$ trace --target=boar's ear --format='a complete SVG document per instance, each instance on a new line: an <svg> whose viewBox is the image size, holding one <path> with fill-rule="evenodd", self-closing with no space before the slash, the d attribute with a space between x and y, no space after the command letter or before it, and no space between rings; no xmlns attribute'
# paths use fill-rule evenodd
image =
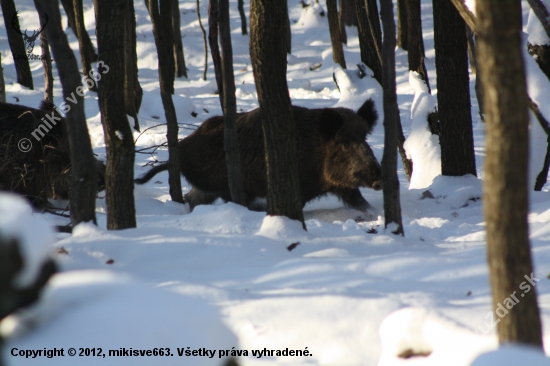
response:
<svg viewBox="0 0 550 366"><path fill-rule="evenodd" d="M373 100L369 98L359 109L357 113L367 124L367 134L370 134L377 122L378 117L378 113L376 110L375 105Z"/></svg>
<svg viewBox="0 0 550 366"><path fill-rule="evenodd" d="M334 138L337 133L342 127L344 122L341 115L337 112L329 108L320 110L319 118L319 129L320 133L324 138L329 139Z"/></svg>

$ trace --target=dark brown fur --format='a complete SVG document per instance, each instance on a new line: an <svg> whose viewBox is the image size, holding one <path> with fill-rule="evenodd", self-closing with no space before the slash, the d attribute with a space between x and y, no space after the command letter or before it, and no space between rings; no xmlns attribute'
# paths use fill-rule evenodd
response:
<svg viewBox="0 0 550 366"><path fill-rule="evenodd" d="M357 113L344 108L309 109L293 105L292 109L297 131L297 148L302 204L327 193L335 194L347 205L364 211L370 206L359 191L358 187L368 187L381 190L381 168L365 139L367 134L371 132L377 118L373 102L369 99ZM193 188L184 198L190 203L191 209L198 204L212 203L216 198L230 199L223 141L224 131L223 116L216 116L207 120L191 135L179 142L182 175L190 182ZM256 109L247 113L238 114L237 121L244 191L249 205L258 197L266 197L266 169L260 111ZM159 172L167 169L167 165L163 164L152 169L136 182L142 185Z"/></svg>
<svg viewBox="0 0 550 366"><path fill-rule="evenodd" d="M4 103L0 103L0 190L12 191L27 197L32 204L38 207L48 206L48 199L58 199L69 200L71 166L66 122L63 118L54 125L49 122L51 127L38 142L32 134L43 122L42 118L47 121L46 114L54 113L58 117L62 117L55 113L53 103L42 102L39 110L24 106ZM98 178L99 184L103 186L105 166L102 162L97 161ZM24 138L30 140L32 147L28 152L21 151L18 146L19 141Z"/></svg>

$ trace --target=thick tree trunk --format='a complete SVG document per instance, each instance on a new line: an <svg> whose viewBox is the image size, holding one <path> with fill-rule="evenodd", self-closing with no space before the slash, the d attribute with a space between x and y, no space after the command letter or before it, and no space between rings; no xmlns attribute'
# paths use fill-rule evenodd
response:
<svg viewBox="0 0 550 366"><path fill-rule="evenodd" d="M71 162L71 177L70 206L71 220L74 227L82 222L91 222L96 223L95 210L95 201L97 190L97 171L89 168L97 166L92 150L84 112L83 89L77 63L66 36L61 27L61 17L57 3L47 0L35 0L35 5L41 18L46 14L49 18L49 24L44 30L49 40L53 56L58 69L58 74L63 90L63 99L67 101L72 98L76 103L67 102L65 110L69 139Z"/></svg>
<svg viewBox="0 0 550 366"><path fill-rule="evenodd" d="M528 212L527 174L528 158L528 128L527 95L521 47L521 4L519 0L483 0L476 3L477 24L479 33L478 42L478 55L484 62L479 63L482 78L487 131L484 192L484 208L487 227L487 246L494 310L506 310L496 326L500 343L525 343L542 349L542 337L540 317L537 303L535 286L538 279L533 278L533 269L529 245L527 216ZM510 300L514 305L507 310L501 305L504 300ZM511 299L517 291L521 291L521 299L517 301Z"/></svg>
<svg viewBox="0 0 550 366"><path fill-rule="evenodd" d="M218 39L218 17L219 9L218 0L209 0L208 17L208 23L209 27L208 38L215 74L216 83L218 88L218 92L220 101L220 104L223 110L224 101L223 88L223 77L221 60L221 56L219 48Z"/></svg>
<svg viewBox="0 0 550 366"><path fill-rule="evenodd" d="M357 19L355 5L355 0L340 0L340 21L343 25L348 26L357 26Z"/></svg>
<svg viewBox="0 0 550 366"><path fill-rule="evenodd" d="M381 13L384 30L383 55L383 71L382 75L383 81L384 119L384 150L382 162L382 170L384 185L383 189L384 197L385 227L393 223L398 225L392 233L404 236L401 213L399 190L399 181L397 175L397 153L396 148L398 141L398 126L400 126L400 117L397 103L395 71L395 55L396 39L393 9L393 5L391 0L381 0Z"/></svg>
<svg viewBox="0 0 550 366"><path fill-rule="evenodd" d="M286 16L284 20L285 24L285 28L286 32L285 37L285 49L288 54L291 54L292 48L292 38L290 21L288 11L288 7L285 7L285 12Z"/></svg>
<svg viewBox="0 0 550 366"><path fill-rule="evenodd" d="M327 11L328 15L329 28L331 40L332 47L333 57L334 62L338 64L343 68L346 69L346 64L340 34L336 0L326 0Z"/></svg>
<svg viewBox="0 0 550 366"><path fill-rule="evenodd" d="M421 7L420 0L405 0L407 4L408 15L407 19L408 31L408 40L407 44L408 56L409 70L417 72L425 82L428 88L428 92L431 92L427 70L425 64L425 56L422 32L421 13Z"/></svg>
<svg viewBox="0 0 550 366"><path fill-rule="evenodd" d="M30 89L34 89L32 75L27 57L26 47L20 32L19 19L18 21L15 5L13 0L2 0L0 3L2 10L8 41L13 58L17 77L17 83Z"/></svg>
<svg viewBox="0 0 550 366"><path fill-rule="evenodd" d="M0 102L6 103L5 79L4 81L3 69L1 59L1 52L0 55Z"/></svg>
<svg viewBox="0 0 550 366"><path fill-rule="evenodd" d="M299 186L299 180L296 150L296 136L286 78L286 62L285 41L278 30L288 17L287 4L286 0L251 0L251 14L250 19L251 29L250 52L253 66L253 70L261 113L265 147L267 172L267 192L268 215L283 215L295 220L300 220L305 230Z"/></svg>
<svg viewBox="0 0 550 366"><path fill-rule="evenodd" d="M407 0L397 0L398 18L397 44L400 48L404 50L408 50L408 26L407 22L408 18L407 11Z"/></svg>
<svg viewBox="0 0 550 366"><path fill-rule="evenodd" d="M345 26L344 11L346 0L339 0L339 10L338 15L339 31L340 39L343 44L347 44L347 35Z"/></svg>
<svg viewBox="0 0 550 366"><path fill-rule="evenodd" d="M229 4L228 0L220 0L219 7L219 20L220 42L222 49L222 65L224 98L223 102L224 120L224 147L226 158L229 188L232 201L245 206L246 202L243 185L241 171L241 164L237 130L235 126L236 116L236 104L232 46L231 40L229 12Z"/></svg>
<svg viewBox="0 0 550 366"><path fill-rule="evenodd" d="M381 61L376 51L376 48L369 24L369 20L366 9L364 0L355 0L355 9L357 17L358 29L358 34L360 47L361 61L373 71L375 79L382 85L381 72L382 74Z"/></svg>
<svg viewBox="0 0 550 366"><path fill-rule="evenodd" d="M187 78L187 71L185 62L181 31L180 26L181 22L180 19L180 15L179 4L178 0L171 0L172 8L172 19L173 35L174 43L173 50L175 62L175 72L177 77L183 77Z"/></svg>
<svg viewBox="0 0 550 366"><path fill-rule="evenodd" d="M44 71L44 99L52 103L54 99L53 96L53 74L52 70L51 57L49 47L49 43L45 32L40 33L40 43L42 54L42 63ZM41 22L41 28L45 25Z"/></svg>
<svg viewBox="0 0 550 366"><path fill-rule="evenodd" d="M82 72L85 76L89 76L92 71L91 62L97 61L97 55L96 55L86 30L84 25L83 6L82 0L73 0L74 21L74 25L76 30L76 34L79 41L80 56L81 60L82 68ZM92 83L92 87L88 89L95 92L99 91L97 89L96 83ZM86 40L90 41L89 45L86 42Z"/></svg>
<svg viewBox="0 0 550 366"><path fill-rule="evenodd" d="M131 15L129 3L124 0L95 0L96 12L96 30L99 56L102 62L109 67L109 72L104 74L100 82L99 90L101 117L107 149L107 167L105 176L107 212L107 229L114 230L136 227L134 196L134 168L135 150L132 133L124 109L119 107L125 103L125 52L119 52L124 49L125 33L129 22L123 20Z"/></svg>
<svg viewBox="0 0 550 366"><path fill-rule="evenodd" d="M241 31L242 35L246 35L248 34L247 27L247 22L246 15L244 9L244 1L242 0L238 0L238 8L241 21Z"/></svg>
<svg viewBox="0 0 550 366"><path fill-rule="evenodd" d="M436 58L438 113L441 129L439 137L441 148L442 174L448 176L461 176L467 174L477 175L474 151L469 86L466 30L464 21L450 1L443 1L433 0L434 22L434 39Z"/></svg>
<svg viewBox="0 0 550 366"><path fill-rule="evenodd" d="M166 37L172 35L172 30L170 26L162 29L161 25L162 19L172 19L166 14L161 12L170 8L169 3L162 7L162 2L167 2L171 0L161 0L160 14L158 0L148 0L148 7L153 27L153 31L158 55L158 60L159 78L161 93L161 97L165 113L167 124L167 136L169 155L169 189L172 201L184 203L181 186L180 169L180 160L178 144L178 127L174 104L171 96L174 92L174 86L173 69L171 74L165 70L168 66L171 59L173 68L172 47L167 47Z"/></svg>
<svg viewBox="0 0 550 366"><path fill-rule="evenodd" d="M134 130L140 131L139 119L137 115L140 107L143 94L138 78L136 44L136 25L133 1L129 1L127 11L122 14L123 18L124 40L123 46L124 54L124 76L123 80L124 84L124 102L126 114L132 117L134 121Z"/></svg>

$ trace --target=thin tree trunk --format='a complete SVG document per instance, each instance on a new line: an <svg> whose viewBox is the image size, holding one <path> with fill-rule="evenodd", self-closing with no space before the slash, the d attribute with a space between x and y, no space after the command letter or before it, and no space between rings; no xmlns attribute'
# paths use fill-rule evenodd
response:
<svg viewBox="0 0 550 366"><path fill-rule="evenodd" d="M240 153L237 133L237 129L235 125L236 117L236 104L232 46L230 29L229 8L229 4L228 0L220 0L219 7L219 24L220 42L223 54L222 63L224 98L223 102L224 120L224 147L226 158L229 188L232 202L246 206L246 200L242 181Z"/></svg>
<svg viewBox="0 0 550 366"><path fill-rule="evenodd" d="M305 230L299 186L299 180L296 150L297 146L295 128L292 117L291 105L286 78L286 63L285 40L278 31L288 17L287 0L251 0L251 31L250 50L254 75L262 119L262 126L264 137L267 172L267 192L268 215L283 215L295 220L299 220Z"/></svg>
<svg viewBox="0 0 550 366"><path fill-rule="evenodd" d="M384 185L383 189L384 197L385 227L392 223L398 225L392 233L404 236L403 224L402 223L399 190L399 181L397 175L397 153L396 148L398 141L398 127L400 124L400 118L397 104L395 70L395 58L396 36L393 9L393 5L391 0L381 0L381 14L384 28L383 57L383 71L382 75L383 81L384 119L384 150L382 162L382 170Z"/></svg>
<svg viewBox="0 0 550 366"><path fill-rule="evenodd" d="M534 278L531 255L529 245L527 216L528 212L528 129L527 92L521 48L521 4L519 0L483 0L476 3L477 24L479 31L477 54L484 62L479 63L483 86L487 133L484 192L484 209L486 221L488 258L494 310L500 318L496 328L500 344L520 342L542 349L543 344L540 318L535 286L538 279ZM515 305L507 310L500 304L506 300L510 300ZM520 301L511 300L517 290L522 292Z"/></svg>
<svg viewBox="0 0 550 366"><path fill-rule="evenodd" d="M336 0L326 0L327 11L328 15L329 28L331 40L332 47L333 57L334 62L338 64L343 68L346 69L346 64L344 55L343 51L342 42L340 37L340 33L338 17Z"/></svg>
<svg viewBox="0 0 550 366"><path fill-rule="evenodd" d="M534 190L537 191L541 191L548 179L548 174L550 167L550 136L548 137L547 138L547 149L544 162L543 167L541 171L538 175L536 179Z"/></svg>
<svg viewBox="0 0 550 366"><path fill-rule="evenodd" d="M101 116L107 150L107 164L105 177L106 189L107 217L107 229L116 230L136 227L134 195L134 171L135 149L132 132L128 123L125 110L119 107L125 103L125 79L126 73L125 61L126 52L121 52L127 39L125 35L129 24L129 18L131 11L129 2L125 0L95 0L96 22L96 30L99 54L101 61L109 67L109 72L104 74L100 82L99 91Z"/></svg>
<svg viewBox="0 0 550 366"><path fill-rule="evenodd" d="M137 76L136 34L135 27L135 13L133 3L133 1L129 1L127 11L122 14L124 26L123 25L124 35L123 33L124 40L123 44L124 58L124 74L123 79L124 87L123 89L125 110L126 114L133 118L134 122L134 129L140 132L140 128L137 109L141 103L142 94L140 95L136 95L137 91L141 90Z"/></svg>
<svg viewBox="0 0 550 366"><path fill-rule="evenodd" d="M425 82L428 88L428 92L431 93L427 70L425 64L425 55L422 32L421 11L421 5L420 0L405 0L407 3L408 17L407 21L408 27L408 40L407 44L408 56L409 70L417 72Z"/></svg>
<svg viewBox="0 0 550 366"><path fill-rule="evenodd" d="M238 0L238 8L241 21L241 31L242 35L246 35L248 34L247 27L247 22L246 15L244 9L244 1L242 0Z"/></svg>
<svg viewBox="0 0 550 366"><path fill-rule="evenodd" d="M407 0L397 0L398 18L397 44L400 48L404 50L408 50L408 37L407 33L408 29L407 18L408 20L407 9Z"/></svg>
<svg viewBox="0 0 550 366"><path fill-rule="evenodd" d="M188 77L187 72L184 55L184 51L183 46L180 25L181 24L180 17L179 3L178 0L171 0L172 8L172 21L173 33L174 45L173 50L175 61L175 72L177 77Z"/></svg>
<svg viewBox="0 0 550 366"><path fill-rule="evenodd" d="M201 17L200 12L200 5L199 0L196 0L196 9L200 27L203 34L204 51L205 63L203 76L203 80L207 80L208 59L208 54L207 37L206 32L203 26Z"/></svg>
<svg viewBox="0 0 550 366"><path fill-rule="evenodd" d="M376 0L364 0L366 12L367 12L368 22L372 37L373 37L375 50L380 60L381 65L382 63L382 56L381 52L382 44L382 35L381 31L379 14Z"/></svg>
<svg viewBox="0 0 550 366"><path fill-rule="evenodd" d="M27 57L26 47L20 32L20 28L15 5L13 0L2 0L0 3L2 10L8 41L13 58L17 77L17 83L30 89L34 89L32 75Z"/></svg>
<svg viewBox="0 0 550 366"><path fill-rule="evenodd" d="M44 31L40 35L40 43L42 54L42 63L44 71L44 99L52 103L53 103L54 99L53 94L53 74L52 70L51 57L49 47L49 43L46 35ZM41 28L45 25L41 22Z"/></svg>
<svg viewBox="0 0 550 366"><path fill-rule="evenodd" d="M482 121L484 121L483 108L483 102L481 82L481 78L479 68L477 64L476 49L476 41L477 37L470 27L466 26L466 30L468 46L468 54L470 63L470 67L474 75L476 75L475 88L476 98L478 102L479 114Z"/></svg>
<svg viewBox="0 0 550 366"><path fill-rule="evenodd" d="M6 103L5 79L4 81L3 69L1 59L1 52L0 55L0 102Z"/></svg>
<svg viewBox="0 0 550 366"><path fill-rule="evenodd" d="M469 86L466 30L465 23L451 2L434 0L433 4L434 20L434 39L436 58L438 113L441 129L439 137L441 148L442 174L448 176L461 176L467 174L477 175L473 139Z"/></svg>
<svg viewBox="0 0 550 366"><path fill-rule="evenodd" d="M218 4L218 0L209 0L208 17L208 21L209 29L208 38L215 74L216 83L218 88L218 93L222 110L224 105L223 82L223 77L220 51L218 43L218 13L219 9Z"/></svg>
<svg viewBox="0 0 550 366"><path fill-rule="evenodd" d="M83 10L83 5L82 0L73 0L74 22L77 37L79 41L80 56L81 60L83 74L88 77L92 71L91 62L97 61L97 56L96 56L90 41L89 45L85 43L86 38L87 34L84 23ZM96 83L92 83L89 89L90 90L95 92L99 91L97 89ZM89 40L89 36L87 39Z"/></svg>
<svg viewBox="0 0 550 366"><path fill-rule="evenodd" d="M79 48L81 53L85 52L90 62L96 62L98 59L97 53L95 52L94 47L88 34L85 30L81 33L82 37L82 41L78 34L77 19L79 15L75 13L75 6L73 2L75 0L61 0L64 9L68 19L69 26L79 41ZM82 4L81 0L78 1ZM82 46L80 45L82 42ZM82 6L79 7L82 8Z"/></svg>
<svg viewBox="0 0 550 366"><path fill-rule="evenodd" d="M339 6L338 19L339 27L340 39L343 44L347 44L347 35L345 25L345 18L344 9L346 5L346 0L339 0Z"/></svg>
<svg viewBox="0 0 550 366"><path fill-rule="evenodd" d="M158 55L158 60L159 78L161 93L161 97L165 113L167 124L167 136L169 155L169 189L172 201L184 203L181 186L180 169L180 160L178 144L178 127L174 104L171 96L174 92L173 83L173 77L170 79L170 73L166 72L165 69L170 61L170 59L173 63L172 51L172 47L167 47L166 36L171 36L171 26L167 31L161 27L161 19L172 19L162 12L168 7L162 6L162 2L167 0L161 0L161 12L160 14L158 0L148 0L148 7L153 27L153 31Z"/></svg>
<svg viewBox="0 0 550 366"><path fill-rule="evenodd" d="M57 3L47 0L35 0L35 5L41 18L47 14L50 23L45 28L55 62L57 66L59 78L63 89L63 96L64 100L74 99L76 103L67 103L68 110L64 110L66 117L69 140L71 161L71 173L70 210L73 227L82 222L91 222L96 223L95 208L95 201L97 190L97 171L89 168L96 165L92 150L84 112L84 92L77 63L66 36L61 27L61 17Z"/></svg>
<svg viewBox="0 0 550 366"><path fill-rule="evenodd" d="M374 39L371 33L370 27L364 0L355 0L355 11L357 16L358 30L358 34L360 47L361 61L373 71L374 77L382 86L381 72L382 73L380 58L379 58L375 48Z"/></svg>

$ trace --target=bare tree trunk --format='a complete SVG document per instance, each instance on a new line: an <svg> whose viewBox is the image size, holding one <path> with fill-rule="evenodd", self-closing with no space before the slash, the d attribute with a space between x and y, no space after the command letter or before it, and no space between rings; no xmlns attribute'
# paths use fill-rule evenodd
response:
<svg viewBox="0 0 550 366"><path fill-rule="evenodd" d="M475 88L476 98L478 102L479 114L482 121L484 121L483 106L483 101L481 83L481 78L479 68L477 64L476 49L476 41L477 37L470 27L466 26L467 39L468 45L468 56L470 63L470 67L474 75L476 75Z"/></svg>
<svg viewBox="0 0 550 366"><path fill-rule="evenodd" d="M381 0L381 12L384 30L383 55L383 84L384 116L384 145L385 145L382 162L382 170L384 185L383 189L384 197L385 227L392 223L398 225L392 233L404 236L403 224L402 223L399 190L399 181L397 175L397 153L396 148L398 141L398 128L400 121L396 92L395 65L395 58L396 36L393 9L393 5L391 0Z"/></svg>
<svg viewBox="0 0 550 366"><path fill-rule="evenodd" d="M329 28L331 40L333 55L333 59L335 63L339 64L342 68L346 69L346 64L340 34L339 24L338 17L336 0L326 0L327 11L328 15Z"/></svg>
<svg viewBox="0 0 550 366"><path fill-rule="evenodd" d="M148 7L151 18L156 47L157 47L158 59L159 78L161 93L161 97L167 122L167 136L169 155L169 182L171 199L176 202L184 203L181 186L180 169L180 160L178 144L178 127L174 104L171 96L174 92L173 81L173 73L171 74L165 70L171 60L173 66L172 47L167 47L166 37L172 35L172 31L171 27L165 27L162 30L161 19L172 19L161 12L168 9L166 6L162 6L162 2L171 1L169 0L161 0L161 10L160 14L158 0L148 0Z"/></svg>
<svg viewBox="0 0 550 366"><path fill-rule="evenodd" d="M288 7L285 8L286 16L284 20L285 22L286 38L286 42L285 46L286 48L286 52L291 55L292 45L292 38L290 22L288 11Z"/></svg>
<svg viewBox="0 0 550 366"><path fill-rule="evenodd" d="M88 77L92 71L91 62L97 61L97 57L95 53L91 44L87 45L85 40L90 40L84 25L83 9L83 5L82 0L73 0L74 22L77 37L79 41L79 45L82 68L83 74ZM96 83L92 83L92 87L89 88L90 91L98 92L97 88Z"/></svg>
<svg viewBox="0 0 550 366"><path fill-rule="evenodd" d="M442 174L448 176L461 176L467 174L477 175L473 139L469 86L466 30L465 23L451 2L434 0L433 4L434 20L434 42L436 54L436 58L438 113L441 129L439 137L441 148Z"/></svg>
<svg viewBox="0 0 550 366"><path fill-rule="evenodd" d="M1 62L1 52L0 55L0 102L6 103L5 79L4 81L4 79L2 63Z"/></svg>
<svg viewBox="0 0 550 366"><path fill-rule="evenodd" d="M265 147L267 174L267 192L268 215L283 215L295 220L299 220L305 230L299 186L299 180L296 150L296 135L286 77L286 62L285 41L278 30L288 17L287 0L251 0L251 14L250 19L251 29L250 52L253 66L253 70L261 113Z"/></svg>
<svg viewBox="0 0 550 366"><path fill-rule="evenodd" d="M224 121L224 147L226 158L229 188L232 201L238 204L246 206L246 200L243 185L241 171L241 164L237 130L235 125L236 117L236 104L232 46L230 33L229 4L228 0L220 0L219 7L219 20L220 40L223 56L222 61L223 83L224 97L223 101Z"/></svg>
<svg viewBox="0 0 550 366"><path fill-rule="evenodd" d="M339 10L338 15L339 31L340 39L343 44L347 44L347 35L345 25L345 18L344 9L346 5L346 0L339 0Z"/></svg>
<svg viewBox="0 0 550 366"><path fill-rule="evenodd" d="M97 190L97 171L89 168L96 165L92 150L84 112L84 92L77 63L66 36L61 27L61 17L57 3L47 0L34 0L36 8L41 17L47 14L49 18L49 24L45 29L58 70L60 81L63 88L63 98L66 102L69 98L77 102L65 105L70 109L65 110L69 139L71 162L71 170L70 210L72 223L74 227L82 222L91 222L96 223L95 208L95 201Z"/></svg>
<svg viewBox="0 0 550 366"><path fill-rule="evenodd" d="M124 60L124 75L123 80L124 86L123 90L124 94L124 102L126 114L132 117L134 121L134 130L140 131L139 119L137 115L140 107L143 94L138 78L136 44L136 28L135 13L133 1L129 1L127 11L121 14L124 25L124 40L123 44Z"/></svg>
<svg viewBox="0 0 550 366"><path fill-rule="evenodd" d="M126 111L120 106L125 104L125 77L126 73L125 60L126 52L119 52L124 49L124 44L127 40L125 36L129 23L128 19L131 11L129 2L124 0L95 0L96 22L96 32L100 59L109 67L109 71L101 79L99 89L101 116L107 150L107 165L105 177L107 210L107 228L111 230L123 229L136 227L134 195L134 171L135 149L132 133L126 115Z"/></svg>
<svg viewBox="0 0 550 366"><path fill-rule="evenodd" d="M175 61L175 72L177 77L183 77L187 78L187 71L185 62L181 31L180 24L181 24L180 17L179 3L178 0L171 0L172 8L172 22L173 32L174 46L173 50Z"/></svg>
<svg viewBox="0 0 550 366"><path fill-rule="evenodd" d="M542 335L540 318L535 289L528 285L535 286L538 279L534 278L529 242L527 217L528 211L527 177L528 155L528 129L527 92L521 48L521 4L519 0L483 0L476 3L477 24L479 32L478 43L478 55L484 62L479 63L482 78L487 130L484 193L484 208L487 227L487 248L494 310L500 318L497 327L497 333L501 344L513 342L528 344L542 349ZM520 289L521 301L510 300ZM508 311L502 305L503 301Z"/></svg>
<svg viewBox="0 0 550 366"><path fill-rule="evenodd" d="M248 34L247 29L247 22L246 15L244 9L244 1L242 0L238 0L238 8L241 20L241 31L242 35L246 35Z"/></svg>
<svg viewBox="0 0 550 366"><path fill-rule="evenodd" d="M64 9L68 19L69 26L73 31L75 35L79 41L79 48L81 53L85 53L87 58L90 62L94 62L98 60L98 57L94 49L94 47L88 34L85 30L81 33L82 41L80 38L78 32L77 22L77 18L81 16L75 12L75 6L73 2L75 0L61 0ZM80 5L81 12L83 11L82 6L82 1L78 0L81 6ZM83 19L82 22L83 25Z"/></svg>
<svg viewBox="0 0 550 366"><path fill-rule="evenodd" d="M428 88L428 92L431 93L427 70L425 64L425 56L422 32L421 13L421 7L420 0L405 0L407 3L408 17L407 21L408 27L408 39L407 44L408 56L409 70L417 72L425 82Z"/></svg>
<svg viewBox="0 0 550 366"><path fill-rule="evenodd" d="M49 43L46 35L43 31L40 35L40 43L42 54L42 63L44 71L44 99L52 103L54 102L53 93L53 74L52 70L51 57L49 47ZM41 20L41 27L45 26Z"/></svg>
<svg viewBox="0 0 550 366"><path fill-rule="evenodd" d="M408 35L407 33L408 29L407 18L408 20L407 9L407 0L397 0L398 18L397 44L400 48L404 50L408 50Z"/></svg>
<svg viewBox="0 0 550 366"><path fill-rule="evenodd" d="M209 0L208 16L208 20L209 30L208 37L215 74L216 83L218 88L218 92L220 101L220 104L223 110L224 101L223 86L223 77L220 51L218 43L218 15L219 9L218 4L218 0Z"/></svg>
<svg viewBox="0 0 550 366"><path fill-rule="evenodd" d="M203 80L207 80L208 59L208 54L207 37L206 32L203 26L201 17L200 12L200 5L199 0L196 0L196 9L200 27L203 34L204 51L205 63L203 76Z"/></svg>
<svg viewBox="0 0 550 366"><path fill-rule="evenodd" d="M377 54L373 36L369 24L369 20L365 5L364 0L355 0L355 10L357 15L358 31L359 43L360 45L361 61L373 71L374 77L382 86L382 81L381 76L382 72L381 65L381 61Z"/></svg>
<svg viewBox="0 0 550 366"><path fill-rule="evenodd" d="M17 82L22 85L30 89L34 89L32 75L27 57L26 48L22 36L19 32L20 28L15 5L13 0L2 0L0 3L2 10L6 32L7 33L8 41L13 58L17 76Z"/></svg>

